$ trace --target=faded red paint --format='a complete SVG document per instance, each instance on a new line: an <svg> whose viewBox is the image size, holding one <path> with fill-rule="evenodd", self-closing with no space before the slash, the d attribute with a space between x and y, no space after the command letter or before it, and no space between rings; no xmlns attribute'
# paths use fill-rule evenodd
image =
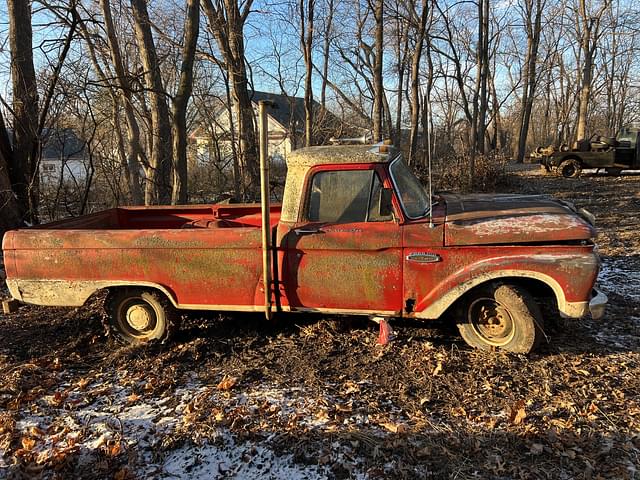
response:
<svg viewBox="0 0 640 480"><path fill-rule="evenodd" d="M397 194L393 200L395 221L330 224L310 224L301 214L294 223L279 222L280 206L271 206L274 241L274 309L357 312L418 316L466 283L496 275L509 276L515 271L535 279L546 278L560 288L566 302L588 302L599 266L590 240L595 234L594 229L566 206L547 199L531 198L442 196L434 208L433 221L405 219ZM259 205L207 205L203 206L118 208L87 216L5 234L3 245L8 280L60 280L72 282L112 282L116 285L141 282L155 284L166 290L178 305L185 308L244 309L263 304ZM392 187L387 163L324 164L314 170L376 169L387 189ZM295 233L299 228L319 229L318 233Z"/></svg>

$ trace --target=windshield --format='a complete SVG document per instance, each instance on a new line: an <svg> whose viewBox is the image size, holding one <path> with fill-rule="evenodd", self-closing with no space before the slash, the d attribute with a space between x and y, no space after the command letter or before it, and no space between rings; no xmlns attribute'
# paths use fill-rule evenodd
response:
<svg viewBox="0 0 640 480"><path fill-rule="evenodd" d="M430 206L429 198L423 186L403 161L400 157L391 163L390 167L390 171L404 210L408 217L413 218L418 218L427 214Z"/></svg>

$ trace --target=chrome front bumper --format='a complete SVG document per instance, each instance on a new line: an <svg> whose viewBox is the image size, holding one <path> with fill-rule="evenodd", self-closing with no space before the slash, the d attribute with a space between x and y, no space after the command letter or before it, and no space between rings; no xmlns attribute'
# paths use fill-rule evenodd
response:
<svg viewBox="0 0 640 480"><path fill-rule="evenodd" d="M602 292L594 288L593 290L592 297L589 303L589 308L591 315L593 319L597 320L601 319L604 315L606 307L608 300L607 296Z"/></svg>

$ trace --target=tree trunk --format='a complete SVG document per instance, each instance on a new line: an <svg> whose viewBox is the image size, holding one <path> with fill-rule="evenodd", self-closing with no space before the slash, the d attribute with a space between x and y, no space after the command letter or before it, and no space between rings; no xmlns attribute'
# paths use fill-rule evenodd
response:
<svg viewBox="0 0 640 480"><path fill-rule="evenodd" d="M538 52L540 40L542 12L545 5L546 1L537 0L526 0L525 15L523 15L527 31L527 51L522 79L523 87L523 91L521 103L521 113L519 125L518 146L516 158L517 162L522 163L524 159L531 115L537 81L536 67L538 58ZM531 11L535 2L535 12Z"/></svg>
<svg viewBox="0 0 640 480"><path fill-rule="evenodd" d="M259 176L257 142L254 121L255 117L249 92L248 79L245 63L245 54L243 32L244 25L251 8L252 0L247 0L243 5L243 9L241 13L236 0L225 0L214 5L211 0L204 0L203 6L208 19L209 27L214 35L225 62L231 86L231 91L234 102L234 111L236 118L237 133L243 190L242 194L244 198L256 198L259 191Z"/></svg>
<svg viewBox="0 0 640 480"><path fill-rule="evenodd" d="M305 120L305 146L311 146L313 133L313 97L312 82L313 60L312 56L314 21L314 12L315 0L306 0L306 15L305 12L305 0L300 0L299 4L300 12L300 39L305 65L305 89L304 98Z"/></svg>
<svg viewBox="0 0 640 480"><path fill-rule="evenodd" d="M330 51L331 34L333 26L334 4L334 0L327 0L327 17L325 21L325 26L323 34L323 63L322 68L323 73L321 81L321 91L320 104L324 112L326 105L326 91L328 74Z"/></svg>
<svg viewBox="0 0 640 480"><path fill-rule="evenodd" d="M383 37L384 25L383 21L384 5L384 0L376 0L373 10L375 22L375 56L373 72L373 87L374 92L373 111L373 140L376 142L382 140L383 130L383 97L384 93L383 76Z"/></svg>
<svg viewBox="0 0 640 480"><path fill-rule="evenodd" d="M193 68L199 31L200 0L187 0L186 15L184 33L184 44L182 54L182 61L178 88L173 101L173 149L175 157L174 162L172 204L186 204L188 200L188 175L187 152L187 136L186 113L193 86Z"/></svg>
<svg viewBox="0 0 640 480"><path fill-rule="evenodd" d="M130 0L134 16L134 24L137 44L145 71L145 82L151 105L151 122L152 148L148 182L148 190L146 196L149 203L166 204L171 203L173 151L172 133L166 96L160 72L160 67L152 34L150 22L145 0Z"/></svg>
<svg viewBox="0 0 640 480"><path fill-rule="evenodd" d="M142 205L144 201L140 178L140 172L142 149L139 127L133 107L131 88L126 74L119 44L111 13L111 8L109 0L100 0L112 64L116 74L116 79L120 87L117 94L122 98L127 126L127 169L126 169L128 188L131 197L130 201L135 205ZM94 67L105 84L108 82L92 52ZM85 36L91 52L94 51L88 36L85 32Z"/></svg>
<svg viewBox="0 0 640 480"><path fill-rule="evenodd" d="M9 174L8 165L11 161L12 152L11 146L2 114L0 109L0 239L5 231L17 227L22 223L18 204L12 189Z"/></svg>
<svg viewBox="0 0 640 480"><path fill-rule="evenodd" d="M428 9L427 0L422 0L420 19L418 27L415 36L416 43L412 58L410 81L411 95L411 126L409 152L409 161L414 163L416 154L417 146L418 129L420 118L420 107L419 74L421 58L426 31L426 27L428 15Z"/></svg>
<svg viewBox="0 0 640 480"><path fill-rule="evenodd" d="M7 160L10 180L17 198L20 217L30 223L37 223L38 218L39 177L38 172L39 142L37 131L39 122L38 109L38 92L33 61L32 47L31 2L20 0L7 0L9 23L9 39L11 58L11 71L13 91L13 106L14 122L12 156Z"/></svg>
<svg viewBox="0 0 640 480"><path fill-rule="evenodd" d="M587 122L589 103L591 94L593 70L594 58L600 33L600 23L602 16L609 5L605 0L597 12L590 12L587 7L586 0L579 0L577 21L578 31L581 32L580 42L580 46L583 56L583 65L580 85L576 137L577 141L585 139L587 132Z"/></svg>

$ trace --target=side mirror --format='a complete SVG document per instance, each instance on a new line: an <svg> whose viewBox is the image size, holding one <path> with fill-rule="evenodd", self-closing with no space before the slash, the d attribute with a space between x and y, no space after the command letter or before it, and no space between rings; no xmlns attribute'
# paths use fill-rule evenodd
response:
<svg viewBox="0 0 640 480"><path fill-rule="evenodd" d="M378 213L381 218L388 217L392 215L392 202L393 190L389 188L383 188L380 193L380 196L378 208Z"/></svg>

